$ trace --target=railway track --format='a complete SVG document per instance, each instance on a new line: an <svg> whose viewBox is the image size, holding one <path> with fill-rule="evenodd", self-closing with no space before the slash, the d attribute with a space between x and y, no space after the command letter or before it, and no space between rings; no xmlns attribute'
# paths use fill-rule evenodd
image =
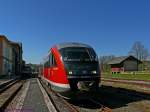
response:
<svg viewBox="0 0 150 112"><path fill-rule="evenodd" d="M150 88L150 84L146 83L147 84L143 83L138 83L138 80L137 82L133 82L131 81L127 82L127 80L123 80L115 79L116 80L108 79L102 79L102 81L115 83L124 84L128 84L132 85L130 84L135 85L149 89ZM120 88L119 93L123 93L128 95L131 96L136 97L140 97L146 99L150 99L150 95L149 97L150 93L150 92L144 92L146 91L138 92L140 91L136 92L133 90L130 92L125 91L123 88L119 87Z"/></svg>
<svg viewBox="0 0 150 112"><path fill-rule="evenodd" d="M101 106L101 107L100 111L105 112L112 112L112 110L108 107L105 106L101 103L100 102L93 99L89 99L90 101L96 104Z"/></svg>
<svg viewBox="0 0 150 112"><path fill-rule="evenodd" d="M63 112L61 111L68 112L93 112L91 111L96 112L112 112L111 109L105 106L100 102L99 102L94 99L88 98L84 100L66 100L64 99L59 95L55 92L50 89L45 83L40 80L41 83L44 88L49 95L50 98L53 104L57 111L58 112Z"/></svg>
<svg viewBox="0 0 150 112"><path fill-rule="evenodd" d="M19 80L14 80L12 81L11 81L1 85L0 88L0 95L2 93L9 88Z"/></svg>
<svg viewBox="0 0 150 112"><path fill-rule="evenodd" d="M147 104L144 102L148 102L150 99L150 98L149 94L142 93L131 90L115 87L107 86L103 86L97 91L96 95L90 98L89 96L87 99L68 100L63 99L62 97L58 96L58 94L50 90L47 85L43 84L47 89L48 90L46 90L52 100L53 103L57 109L58 112L63 112L61 111L70 112L111 112L115 110L116 112L118 109L119 108L122 112L125 107L127 111L138 110L134 108L135 104L142 112L146 107L140 107L140 103L142 100L142 103Z"/></svg>
<svg viewBox="0 0 150 112"><path fill-rule="evenodd" d="M49 88L41 79L40 82L41 83L43 87L46 91L49 96L49 97L57 112L63 112L61 111L68 112L79 112L72 106L68 104L70 103L67 103L64 99L57 95L57 93L56 93Z"/></svg>
<svg viewBox="0 0 150 112"><path fill-rule="evenodd" d="M12 81L11 81L8 83L0 87L0 112L3 112L11 101L15 96L21 88L23 84L23 81L21 81L17 79Z"/></svg>
<svg viewBox="0 0 150 112"><path fill-rule="evenodd" d="M109 107L105 106L99 101L95 100L97 99L90 98L86 98L88 99L77 100L71 101L70 104L80 112L112 112L112 111Z"/></svg>
<svg viewBox="0 0 150 112"><path fill-rule="evenodd" d="M132 84L137 85L143 87L150 88L150 82L146 81L142 81L136 80L138 81L134 80L127 80L113 79L106 79L102 78L101 80L103 81L112 82L121 83L128 84Z"/></svg>
<svg viewBox="0 0 150 112"><path fill-rule="evenodd" d="M118 88L110 86L102 86L101 89L102 90L98 93L107 100L107 98L111 100L112 98L112 101L116 99L116 101L120 102L121 101L127 102L130 101L128 102L132 101L136 101L134 102L139 101L146 100L150 100L150 95L147 93L141 92L137 92L133 90L129 90L122 88ZM105 101L103 102L106 103L110 106L114 103L110 104L112 103Z"/></svg>
<svg viewBox="0 0 150 112"><path fill-rule="evenodd" d="M145 110L150 110L149 105L148 107L150 99L150 95L145 95L144 93L140 93L136 91L132 90L125 89L116 87L108 86L104 86L103 84L99 91L97 95L97 96L99 99L96 100L101 100L100 98L103 98L103 101L102 101L104 105L108 105L114 112L120 112L124 111L131 112L137 111L138 112L150 112Z"/></svg>

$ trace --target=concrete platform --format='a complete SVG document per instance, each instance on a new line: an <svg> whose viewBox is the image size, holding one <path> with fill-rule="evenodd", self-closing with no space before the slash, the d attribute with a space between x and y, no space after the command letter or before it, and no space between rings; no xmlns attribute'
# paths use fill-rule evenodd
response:
<svg viewBox="0 0 150 112"><path fill-rule="evenodd" d="M29 87L25 98L24 101L23 105L21 110L23 110L20 112L27 112L25 111L32 112L49 112L49 108L45 102L45 97L44 99L43 92L41 90L41 86L40 88L39 83L37 79L35 78L30 79L28 80L30 84L29 83Z"/></svg>

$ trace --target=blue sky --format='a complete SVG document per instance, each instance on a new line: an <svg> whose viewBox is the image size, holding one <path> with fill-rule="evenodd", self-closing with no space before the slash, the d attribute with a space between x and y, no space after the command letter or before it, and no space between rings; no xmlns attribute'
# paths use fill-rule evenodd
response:
<svg viewBox="0 0 150 112"><path fill-rule="evenodd" d="M23 42L23 56L27 63L40 63L47 52L53 45L57 43L73 41L86 43L91 45L96 51L98 55L108 55L113 54L118 56L123 55L127 55L132 46L135 41L140 41L144 44L146 48L150 48L150 11L150 1L148 0L100 0L0 0L0 34L6 35L10 40L19 41Z"/></svg>

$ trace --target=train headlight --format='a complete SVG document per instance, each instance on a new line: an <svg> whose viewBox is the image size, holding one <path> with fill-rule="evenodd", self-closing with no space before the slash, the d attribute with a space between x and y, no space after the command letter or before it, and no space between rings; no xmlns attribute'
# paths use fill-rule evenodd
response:
<svg viewBox="0 0 150 112"><path fill-rule="evenodd" d="M71 71L68 72L69 76L70 75L74 73Z"/></svg>
<svg viewBox="0 0 150 112"><path fill-rule="evenodd" d="M91 72L93 73L91 74L97 74L97 71L95 70Z"/></svg>

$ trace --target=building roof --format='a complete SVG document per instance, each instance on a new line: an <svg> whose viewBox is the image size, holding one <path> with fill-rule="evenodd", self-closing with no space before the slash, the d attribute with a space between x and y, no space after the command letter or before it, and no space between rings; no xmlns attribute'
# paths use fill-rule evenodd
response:
<svg viewBox="0 0 150 112"><path fill-rule="evenodd" d="M9 41L9 43L17 46L22 47L22 43L20 42Z"/></svg>
<svg viewBox="0 0 150 112"><path fill-rule="evenodd" d="M61 43L56 45L57 48L60 49L68 47L83 47L90 48L92 47L86 44L74 42L67 42L65 43Z"/></svg>
<svg viewBox="0 0 150 112"><path fill-rule="evenodd" d="M9 41L5 35L0 35L0 38L4 39L5 41L9 42Z"/></svg>
<svg viewBox="0 0 150 112"><path fill-rule="evenodd" d="M134 59L140 61L138 62L142 62L133 56L119 56L121 57L116 57L109 61L108 64L110 65L115 64L119 64L123 62L125 60L131 57L134 58Z"/></svg>
<svg viewBox="0 0 150 112"><path fill-rule="evenodd" d="M11 41L4 35L0 35L0 38L5 39L8 43L19 46L20 48L22 45L22 43L21 42L17 42Z"/></svg>

